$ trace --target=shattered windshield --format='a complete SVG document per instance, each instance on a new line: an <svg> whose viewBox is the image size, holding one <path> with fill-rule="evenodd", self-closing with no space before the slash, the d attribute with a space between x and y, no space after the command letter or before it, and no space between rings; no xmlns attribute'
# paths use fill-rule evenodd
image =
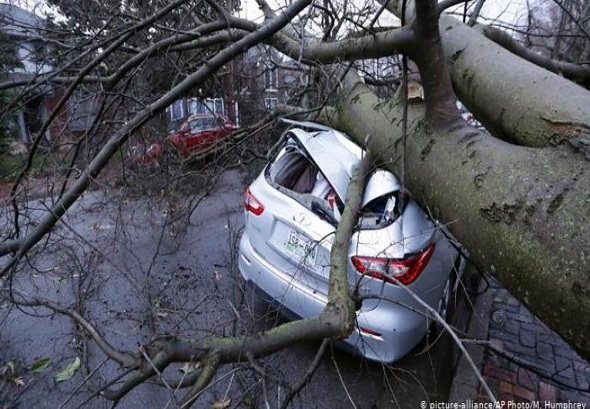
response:
<svg viewBox="0 0 590 409"><path fill-rule="evenodd" d="M392 192L392 193L379 197L366 204L360 211L359 220L359 226L364 229L379 228L386 226L394 222L401 214L400 202L397 197L399 192Z"/></svg>

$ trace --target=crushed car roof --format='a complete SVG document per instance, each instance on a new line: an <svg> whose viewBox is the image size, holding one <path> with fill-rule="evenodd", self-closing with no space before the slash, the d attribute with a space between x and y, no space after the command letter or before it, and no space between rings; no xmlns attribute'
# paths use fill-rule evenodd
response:
<svg viewBox="0 0 590 409"><path fill-rule="evenodd" d="M308 132L302 129L295 128L287 131L307 153L322 172L335 190L337 195L344 201L353 172L366 152L344 134L330 128L320 131ZM400 189L400 184L392 173L380 169L372 174L366 186L363 205L380 196ZM305 123L306 128L308 124L316 125L312 123Z"/></svg>

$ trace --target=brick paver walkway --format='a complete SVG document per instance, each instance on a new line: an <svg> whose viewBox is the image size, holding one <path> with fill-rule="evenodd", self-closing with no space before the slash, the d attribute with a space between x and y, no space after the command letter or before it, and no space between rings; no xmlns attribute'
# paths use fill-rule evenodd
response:
<svg viewBox="0 0 590 409"><path fill-rule="evenodd" d="M483 362L483 375L498 400L517 402L555 402L590 403L590 364L583 359L562 339L534 316L507 291L496 283L492 282L489 290L494 292L488 335L491 347L486 349ZM488 401L480 388L479 396L481 401Z"/></svg>

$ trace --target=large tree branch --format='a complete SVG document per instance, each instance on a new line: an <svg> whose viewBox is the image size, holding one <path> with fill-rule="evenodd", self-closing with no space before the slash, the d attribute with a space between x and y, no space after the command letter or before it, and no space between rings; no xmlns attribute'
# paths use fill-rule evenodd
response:
<svg viewBox="0 0 590 409"><path fill-rule="evenodd" d="M455 91L461 100L483 125L497 137L517 144L537 147L548 146L588 139L590 135L590 111L581 107L590 106L590 94L587 90L512 53L452 17L443 15L440 19L440 30L442 37L442 43L449 66Z"/></svg>
<svg viewBox="0 0 590 409"><path fill-rule="evenodd" d="M322 42L318 40L308 39L302 50L300 41L294 38L287 32L280 31L265 41L284 54L294 59L306 62L323 63L333 63L345 60L349 61L388 56L396 52L410 52L415 44L415 35L412 27L404 27L368 35L331 42ZM213 34L181 45L173 46L170 51L184 51L237 40L248 34L246 30L236 29Z"/></svg>
<svg viewBox="0 0 590 409"><path fill-rule="evenodd" d="M486 1L487 0L478 0L471 14L467 23L467 25L471 27L476 24L477 20L479 17L482 9Z"/></svg>
<svg viewBox="0 0 590 409"><path fill-rule="evenodd" d="M557 60L545 56L525 47L517 41L512 38L507 32L488 25L477 25L473 28L480 32L488 38L509 51L535 64L552 72L562 75L571 80L581 80L586 81L590 80L590 66L586 66Z"/></svg>
<svg viewBox="0 0 590 409"><path fill-rule="evenodd" d="M587 204L590 183L588 161L582 156L560 148L534 149L511 145L466 126L456 127L446 131L434 132L423 125L424 109L423 104L410 104L409 109L409 136L407 140L406 159L408 188L432 209L435 217L444 223L452 221L450 228L459 241L469 248L471 257L478 265L485 266L514 294L545 322L558 332L584 356L590 356L590 301L587 296L589 289L590 259L585 249L590 248L590 215ZM391 170L399 174L402 162L401 141L402 105L380 102L365 86L355 81L346 80L337 115L329 115L333 125L348 133L360 144L364 144L367 132L375 135L368 145Z"/></svg>
<svg viewBox="0 0 590 409"><path fill-rule="evenodd" d="M377 33L333 42L307 41L302 50L298 41L282 33L277 33L268 43L292 58L310 62L331 63L345 60L350 61L388 56L401 52L410 52L415 45L415 38L414 27L404 27Z"/></svg>
<svg viewBox="0 0 590 409"><path fill-rule="evenodd" d="M580 108L590 105L590 94L575 84L530 63L506 50L452 17L443 15L439 19L440 33L445 56L450 65L450 72L455 92L467 107L486 128L496 136L508 141L523 145L537 147L555 145L566 142L589 155L586 141L590 135L590 111ZM388 9L400 17L402 0L390 0ZM415 15L411 10L414 0L408 0L407 16ZM534 99L535 109L531 109L531 98L527 97L533 92L537 95ZM432 83L437 87L434 79ZM505 97L512 94L512 98ZM378 0L382 3L386 0Z"/></svg>
<svg viewBox="0 0 590 409"><path fill-rule="evenodd" d="M417 64L424 92L426 107L426 118L434 127L445 126L460 119L460 115L455 104L455 98L448 70L445 63L445 56L441 44L438 22L439 14L436 1L431 0L415 0L415 17L412 22L418 37L417 46L409 55Z"/></svg>

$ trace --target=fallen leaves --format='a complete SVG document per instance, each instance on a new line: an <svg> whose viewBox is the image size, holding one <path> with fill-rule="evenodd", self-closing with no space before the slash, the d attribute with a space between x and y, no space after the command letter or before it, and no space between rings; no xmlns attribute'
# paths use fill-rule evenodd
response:
<svg viewBox="0 0 590 409"><path fill-rule="evenodd" d="M33 363L31 367L31 371L36 375L40 375L49 365L51 361L50 357L43 357L38 359Z"/></svg>
<svg viewBox="0 0 590 409"><path fill-rule="evenodd" d="M229 407L231 403L231 399L227 398L222 398L224 399L220 399L214 402L212 406L212 409L225 409Z"/></svg>
<svg viewBox="0 0 590 409"><path fill-rule="evenodd" d="M60 371L55 373L54 378L55 382L60 382L65 381L71 379L80 368L80 361L79 357L76 357L73 362L70 363L67 367Z"/></svg>

